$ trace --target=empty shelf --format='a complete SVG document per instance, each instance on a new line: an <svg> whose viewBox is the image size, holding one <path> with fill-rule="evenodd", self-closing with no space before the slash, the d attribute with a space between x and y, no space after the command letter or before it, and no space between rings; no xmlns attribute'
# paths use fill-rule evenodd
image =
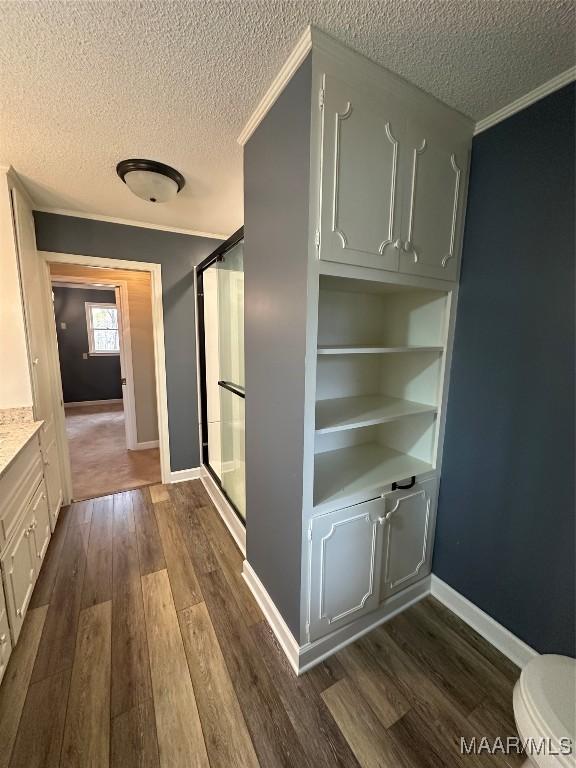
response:
<svg viewBox="0 0 576 768"><path fill-rule="evenodd" d="M326 433L374 425L396 420L411 415L425 413L433 413L437 411L437 407L396 398L381 396L363 396L323 400L316 403L316 433Z"/></svg>
<svg viewBox="0 0 576 768"><path fill-rule="evenodd" d="M394 346L390 347L374 345L342 345L334 346L322 345L317 347L317 355L324 355L361 354L387 354L413 352L443 352L443 346Z"/></svg>
<svg viewBox="0 0 576 768"><path fill-rule="evenodd" d="M383 445L368 443L315 455L315 474L314 503L315 507L337 508L349 502L353 503L357 497L367 492L410 477L432 471L433 465L408 455L393 450Z"/></svg>

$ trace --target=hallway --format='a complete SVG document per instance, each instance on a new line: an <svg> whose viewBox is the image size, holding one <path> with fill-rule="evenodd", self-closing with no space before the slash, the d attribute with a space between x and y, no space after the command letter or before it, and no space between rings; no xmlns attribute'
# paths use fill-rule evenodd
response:
<svg viewBox="0 0 576 768"><path fill-rule="evenodd" d="M124 414L121 402L107 405L94 405L66 408L66 430L68 438L71 466L73 495L74 499L85 499L125 490L129 490L161 482L159 448L154 448L136 451L127 451L126 446Z"/></svg>
<svg viewBox="0 0 576 768"><path fill-rule="evenodd" d="M0 693L0 768L29 768L137 766L237 768L243 766L311 768L341 766L434 768L443 767L520 765L520 756L460 755L459 737L515 735L512 714L512 688L519 670L431 597L410 609L297 679L241 577L242 559L199 480L166 487L161 485L74 504L62 510L16 649L11 658Z"/></svg>

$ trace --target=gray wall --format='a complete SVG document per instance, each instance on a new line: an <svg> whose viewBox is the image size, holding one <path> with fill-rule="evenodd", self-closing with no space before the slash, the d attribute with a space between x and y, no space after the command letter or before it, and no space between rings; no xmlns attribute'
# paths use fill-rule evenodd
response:
<svg viewBox="0 0 576 768"><path fill-rule="evenodd" d="M303 427L307 265L308 199L310 149L311 63L310 56L303 64L245 146L244 159L245 231L245 343L246 399L247 543L247 559L258 575L295 637L299 638L303 444Z"/></svg>
<svg viewBox="0 0 576 768"><path fill-rule="evenodd" d="M572 84L474 138L459 304L448 408L446 436L433 569L437 575L538 651L575 655L575 631L574 380L574 88Z"/></svg>
<svg viewBox="0 0 576 768"><path fill-rule="evenodd" d="M79 402L93 400L122 399L120 363L119 355L89 356L85 360L83 356L89 349L85 302L115 303L115 291L111 291L61 287L53 287L54 307L64 402ZM65 330L61 326L62 322L66 324Z"/></svg>
<svg viewBox="0 0 576 768"><path fill-rule="evenodd" d="M39 212L34 212L37 246L41 250L161 264L163 296L169 428L170 438L171 470L175 471L200 466L198 428L195 334L195 300L193 282L193 267L213 251L221 241L145 228Z"/></svg>

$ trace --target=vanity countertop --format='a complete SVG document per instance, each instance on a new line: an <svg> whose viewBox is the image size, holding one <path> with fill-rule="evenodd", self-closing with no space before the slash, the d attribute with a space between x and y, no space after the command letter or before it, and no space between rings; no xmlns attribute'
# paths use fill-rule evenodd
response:
<svg viewBox="0 0 576 768"><path fill-rule="evenodd" d="M0 409L0 476L4 475L3 474L20 452L38 432L44 422L41 421L24 420L20 421L9 421L7 422L2 419L2 412Z"/></svg>

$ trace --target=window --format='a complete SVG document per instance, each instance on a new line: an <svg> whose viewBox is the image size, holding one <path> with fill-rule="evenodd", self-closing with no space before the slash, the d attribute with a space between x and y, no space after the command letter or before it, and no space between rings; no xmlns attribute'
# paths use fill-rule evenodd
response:
<svg viewBox="0 0 576 768"><path fill-rule="evenodd" d="M88 335L89 355L113 355L120 353L119 341L118 310L116 304L85 302Z"/></svg>

